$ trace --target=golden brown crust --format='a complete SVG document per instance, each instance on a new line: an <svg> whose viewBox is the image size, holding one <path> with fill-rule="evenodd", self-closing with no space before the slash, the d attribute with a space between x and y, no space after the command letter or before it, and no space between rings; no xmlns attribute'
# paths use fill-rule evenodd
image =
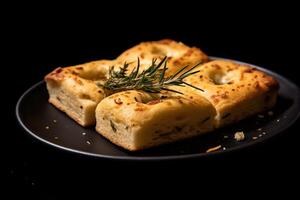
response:
<svg viewBox="0 0 300 200"><path fill-rule="evenodd" d="M202 134L207 132L212 131L214 122L215 110L211 103L204 98L199 97L196 102L182 96L171 94L165 94L163 98L156 94L154 95L139 91L127 91L114 94L106 98L99 103L96 110L96 121L97 119L96 129L99 133L114 143L130 150L138 150L172 142Z"/></svg>
<svg viewBox="0 0 300 200"><path fill-rule="evenodd" d="M217 127L238 121L256 113L261 112L273 106L276 101L277 91L279 86L277 81L272 77L250 66L242 65L233 62L222 60L216 60L207 63L199 67L200 72L185 79L185 81L204 90L204 92L196 91L191 89L199 95L203 96L209 100L215 107L218 113L216 121L216 125Z"/></svg>
<svg viewBox="0 0 300 200"><path fill-rule="evenodd" d="M126 51L114 60L102 60L64 68L57 68L45 77L49 94L49 102L67 114L82 126L94 125L96 122L96 130L102 135L114 143L129 150L134 151L172 142L202 134L223 126L233 123L270 108L275 104L279 85L274 78L250 66L241 65L233 62L222 60L209 61L208 57L198 48L188 46L168 39L152 42L144 42ZM97 83L104 83L108 77L109 67L113 65L118 69L125 62L130 63L128 72L136 66L137 57L140 57L141 69L152 63L153 58L160 60L166 56L168 57L168 66L167 76L174 73L186 64L190 67L200 62L205 63L197 68L200 72L187 77L184 81L204 90L203 92L190 87L183 87L173 86L169 88L185 93L182 95L162 90L161 94L151 94L140 91L126 91L113 94L105 94L104 90L97 86Z"/></svg>
<svg viewBox="0 0 300 200"><path fill-rule="evenodd" d="M109 66L113 62L105 60L101 60L80 65L70 67L62 68L58 68L44 77L47 84L47 88L49 93L49 102L67 114L78 123L83 126L87 126L95 124L95 120L94 111L98 103L105 97L105 93L103 89L99 88L96 84L98 82L105 81L107 73Z"/></svg>
<svg viewBox="0 0 300 200"><path fill-rule="evenodd" d="M55 69L54 71L46 75L45 79L50 96L50 98L55 99L56 95L60 95L59 98L69 98L69 101L73 101L76 102L76 106L67 100L59 105L53 103L54 105L65 112L80 124L84 126L93 124L95 121L91 115L95 113L92 109L96 105L106 96L105 91L97 86L96 83L104 83L108 76L109 67L114 65L117 69L124 64L125 61L130 62L135 61L130 65L129 72L136 65L137 57L140 57L142 68L150 65L154 57L160 59L165 56L169 56L170 67L169 72L177 71L179 67L186 64L190 64L201 61L207 61L207 56L200 50L196 48L191 48L181 43L166 39L158 41L142 43L126 51L115 60L103 60L91 62L84 64L68 67ZM83 103L79 100L91 100L87 105L80 105ZM55 90L64 90L56 94ZM78 110L78 106L84 108ZM81 114L76 113L81 111ZM52 99L50 102L54 102Z"/></svg>
<svg viewBox="0 0 300 200"><path fill-rule="evenodd" d="M189 68L198 63L204 63L208 61L208 56L204 53L198 48L194 47L189 47L182 43L178 42L168 39L152 42L143 42L127 50L119 56L115 61L121 64L125 62L132 63L131 68L135 67L137 59L138 58L140 59L140 63L144 66L149 66L151 63L153 58L160 60L166 56L168 57L168 65L169 69L167 71L167 75L173 74L183 66L189 65Z"/></svg>

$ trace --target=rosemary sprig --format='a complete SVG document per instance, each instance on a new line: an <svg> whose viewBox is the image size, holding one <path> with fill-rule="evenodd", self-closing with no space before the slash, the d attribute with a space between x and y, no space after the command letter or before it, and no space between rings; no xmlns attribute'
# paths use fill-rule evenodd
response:
<svg viewBox="0 0 300 200"><path fill-rule="evenodd" d="M151 65L146 69L140 72L140 61L138 57L137 65L127 76L126 72L128 71L129 63L125 62L123 66L118 71L114 70L114 66L110 67L109 72L109 78L104 84L98 83L98 85L109 91L115 92L127 90L141 90L152 93L158 93L163 90L165 90L182 94L182 93L173 89L168 88L168 86L187 86L192 87L201 91L204 91L197 87L183 81L183 79L191 75L199 72L199 70L193 71L200 63L197 64L188 70L182 73L186 68L187 70L188 65L181 68L174 74L170 76L164 77L167 70L167 57L165 57L157 64L157 59L153 59Z"/></svg>

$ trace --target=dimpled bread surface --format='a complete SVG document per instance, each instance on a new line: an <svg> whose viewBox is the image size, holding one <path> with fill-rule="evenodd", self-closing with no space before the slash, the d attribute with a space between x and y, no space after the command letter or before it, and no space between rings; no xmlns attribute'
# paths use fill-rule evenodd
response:
<svg viewBox="0 0 300 200"><path fill-rule="evenodd" d="M129 73L136 65L138 57L140 60L141 66L141 70L151 64L153 59L156 58L158 63L164 56L168 56L169 62L174 64L169 66L169 71L177 71L178 66L200 62L204 62L208 61L208 57L199 49L194 47L189 47L180 42L173 41L173 40L166 39L164 40L149 42L144 42L133 47L123 53L117 58L113 60L101 60L64 68L58 68L44 77L47 85L47 89L49 94L49 102L65 113L79 124L83 126L88 126L95 125L95 108L102 99L111 94L111 92L107 93L102 88L97 86L97 83L104 83L108 77L109 67L114 66L117 70L126 62L130 64L128 71Z"/></svg>
<svg viewBox="0 0 300 200"><path fill-rule="evenodd" d="M49 94L49 102L64 112L82 126L96 126L96 131L117 145L131 151L136 151L189 138L210 132L216 129L239 121L253 115L271 108L275 105L279 86L276 80L272 77L254 67L225 60L209 60L208 56L196 47L189 47L180 42L167 39L153 42L143 42L125 51L114 60L102 60L64 68L57 68L45 77ZM167 56L168 68L166 76L172 75L188 64L187 70L200 63L193 71L199 70L199 72L185 78L184 81L200 89L196 89L192 87L168 86L168 88L181 92L182 94L166 91L154 94L136 90L121 91L116 93L104 90L99 84L103 84L109 77L109 68L114 65L117 70L126 63L130 64L127 74L136 68L139 57L140 71L150 66L154 59L160 61Z"/></svg>

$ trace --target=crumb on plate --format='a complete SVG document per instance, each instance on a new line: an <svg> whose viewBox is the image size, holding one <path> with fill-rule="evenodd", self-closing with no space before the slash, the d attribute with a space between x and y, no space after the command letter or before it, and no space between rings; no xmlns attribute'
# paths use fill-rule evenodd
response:
<svg viewBox="0 0 300 200"><path fill-rule="evenodd" d="M245 135L243 131L239 132L236 132L234 135L234 139L237 141L241 141L245 139Z"/></svg>
<svg viewBox="0 0 300 200"><path fill-rule="evenodd" d="M219 150L219 149L223 146L220 145L210 148L206 151L207 153Z"/></svg>

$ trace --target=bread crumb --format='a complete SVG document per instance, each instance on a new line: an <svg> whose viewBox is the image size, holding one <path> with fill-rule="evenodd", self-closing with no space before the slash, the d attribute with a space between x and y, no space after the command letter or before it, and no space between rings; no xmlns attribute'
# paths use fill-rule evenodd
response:
<svg viewBox="0 0 300 200"><path fill-rule="evenodd" d="M210 148L206 151L207 153L212 152L218 150L223 146L219 145L218 146Z"/></svg>
<svg viewBox="0 0 300 200"><path fill-rule="evenodd" d="M234 136L234 139L237 141L241 141L245 139L245 137L244 132L240 131L242 132L236 132Z"/></svg>

